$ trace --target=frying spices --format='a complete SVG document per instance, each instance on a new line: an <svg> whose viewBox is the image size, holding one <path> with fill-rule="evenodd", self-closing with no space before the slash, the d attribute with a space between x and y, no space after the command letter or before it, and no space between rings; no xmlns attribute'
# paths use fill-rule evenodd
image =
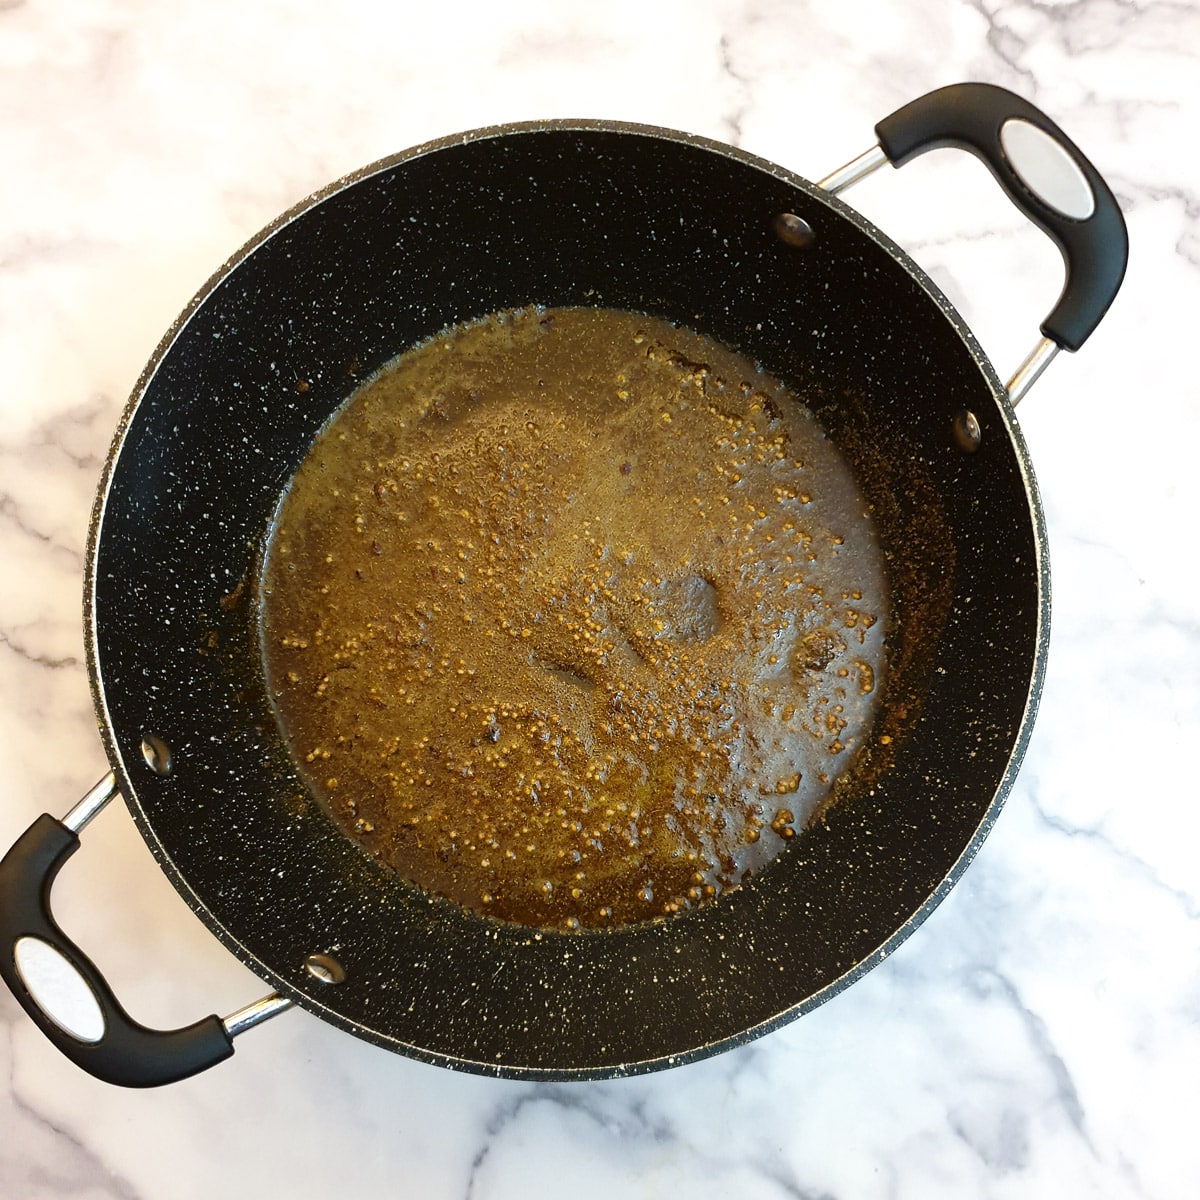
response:
<svg viewBox="0 0 1200 1200"><path fill-rule="evenodd" d="M459 325L403 354L353 395L318 438L282 500L261 577L260 626L264 660L277 717L302 773L345 834L412 884L499 919L577 929L672 915L717 897L766 865L830 802L835 782L865 745L884 681L885 575L874 523L853 475L808 409L779 382L717 342L659 319L615 310L526 308Z"/></svg>

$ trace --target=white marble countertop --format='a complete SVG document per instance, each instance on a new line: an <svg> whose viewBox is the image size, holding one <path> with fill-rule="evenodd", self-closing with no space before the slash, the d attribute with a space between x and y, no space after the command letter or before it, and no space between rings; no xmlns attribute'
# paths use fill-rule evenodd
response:
<svg viewBox="0 0 1200 1200"><path fill-rule="evenodd" d="M1044 699L1025 765L998 824L959 887L895 955L825 1007L751 1045L698 1064L627 1081L543 1086L460 1075L393 1056L296 1011L244 1037L233 1060L186 1083L144 1094L103 1087L59 1058L5 991L0 1002L0 1195L11 1197L408 1196L452 1200L512 1197L1187 1197L1200 1188L1200 888L1194 757L1200 730L1196 315L1199 311L1200 7L1134 0L999 4L984 0L868 0L840 5L742 0L428 6L213 0L0 0L0 821L2 849L43 809L60 816L105 769L84 664L79 602L91 497L123 402L163 330L217 264L275 215L318 186L373 159L431 137L509 119L584 114L666 125L734 143L815 179L870 145L874 121L924 90L969 78L1019 90L1059 121L1107 177L1126 211L1133 247L1125 289L1091 344L1056 362L1019 410L1046 504L1054 584L1053 634ZM866 181L847 198L907 247L960 306L1004 376L1031 345L1062 278L1057 252L1001 198L977 162L948 152ZM254 1000L264 987L218 944L168 885L119 805L98 820L55 891L56 911L144 1022L169 1026Z"/></svg>

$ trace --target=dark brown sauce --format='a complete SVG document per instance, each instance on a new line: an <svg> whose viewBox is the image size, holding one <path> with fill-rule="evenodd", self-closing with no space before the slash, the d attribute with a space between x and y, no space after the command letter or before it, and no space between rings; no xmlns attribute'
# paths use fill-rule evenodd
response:
<svg viewBox="0 0 1200 1200"><path fill-rule="evenodd" d="M481 913L534 926L589 927L643 920L689 909L739 884L765 865L830 802L835 783L866 745L882 683L887 599L883 562L868 506L843 460L801 401L752 363L710 339L647 316L600 309L523 309L456 327L403 355L354 394L317 439L284 496L267 550L260 595L261 647L279 723L304 776L345 833L407 881Z"/></svg>

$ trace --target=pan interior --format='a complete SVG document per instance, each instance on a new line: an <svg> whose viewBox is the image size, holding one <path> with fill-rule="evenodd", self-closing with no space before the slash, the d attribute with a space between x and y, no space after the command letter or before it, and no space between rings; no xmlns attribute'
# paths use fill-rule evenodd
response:
<svg viewBox="0 0 1200 1200"><path fill-rule="evenodd" d="M577 124L486 131L385 162L290 215L217 278L153 360L126 417L97 512L90 596L96 692L109 741L142 833L182 893L230 948L279 989L351 1031L407 1054L474 1070L559 1078L649 1069L727 1046L823 1000L899 940L967 861L993 816L1023 745L1043 651L1045 607L1037 508L1023 445L997 399L996 379L940 294L886 240L802 180L737 152L664 131ZM361 853L323 816L277 730L256 649L253 583L279 497L321 428L362 379L437 330L501 310L533 305L619 308L675 321L751 358L803 396L853 468L878 517L891 594L889 669L905 671L911 690L893 708L907 723L886 773L808 832L777 863L720 901L670 921L570 935L503 925L417 893ZM979 453L964 455L952 433L964 407L973 410L983 431ZM147 734L172 748L172 774L155 776L138 751ZM316 951L336 957L346 979L323 985L303 968ZM777 236L779 213L800 216L816 235L802 247Z"/></svg>

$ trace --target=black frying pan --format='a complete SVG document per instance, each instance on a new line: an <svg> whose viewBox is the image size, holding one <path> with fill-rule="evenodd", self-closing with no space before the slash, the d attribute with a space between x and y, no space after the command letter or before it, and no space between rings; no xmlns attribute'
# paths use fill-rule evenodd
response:
<svg viewBox="0 0 1200 1200"><path fill-rule="evenodd" d="M88 657L96 708L113 772L62 822L41 816L0 866L0 972L32 1017L72 1060L102 1079L142 1087L184 1077L232 1054L231 1036L293 1002L376 1044L442 1065L507 1076L584 1079L655 1069L710 1054L760 1034L823 1002L888 954L928 914L965 868L997 814L1028 740L1044 667L1049 610L1044 523L1012 404L1057 346L1076 350L1109 306L1125 270L1126 230L1111 192L1071 142L1037 110L996 87L961 84L908 105L876 127L882 146L817 186L731 147L659 129L574 120L493 128L433 143L366 169L291 210L221 269L165 337L134 391L112 448L94 510L86 588ZM278 498L318 430L364 375L450 323L527 303L623 307L678 320L752 356L807 397L880 509L893 593L887 716L898 730L891 759L870 789L840 805L749 883L712 905L670 920L578 935L489 922L405 885L341 836L298 779L268 706L254 635L255 570ZM1007 390L952 307L914 262L832 194L870 167L952 143L980 154L1017 205L1056 239L1067 261L1067 286L1030 361ZM83 825L118 789L167 876L216 935L275 990L243 1013L171 1032L146 1031L125 1015L98 972L50 918L49 887ZM41 942L64 954L96 994L105 1028L92 1042L68 1034L40 1008L21 975L26 951ZM1054 169L1047 175L1030 156L1040 133Z"/></svg>

